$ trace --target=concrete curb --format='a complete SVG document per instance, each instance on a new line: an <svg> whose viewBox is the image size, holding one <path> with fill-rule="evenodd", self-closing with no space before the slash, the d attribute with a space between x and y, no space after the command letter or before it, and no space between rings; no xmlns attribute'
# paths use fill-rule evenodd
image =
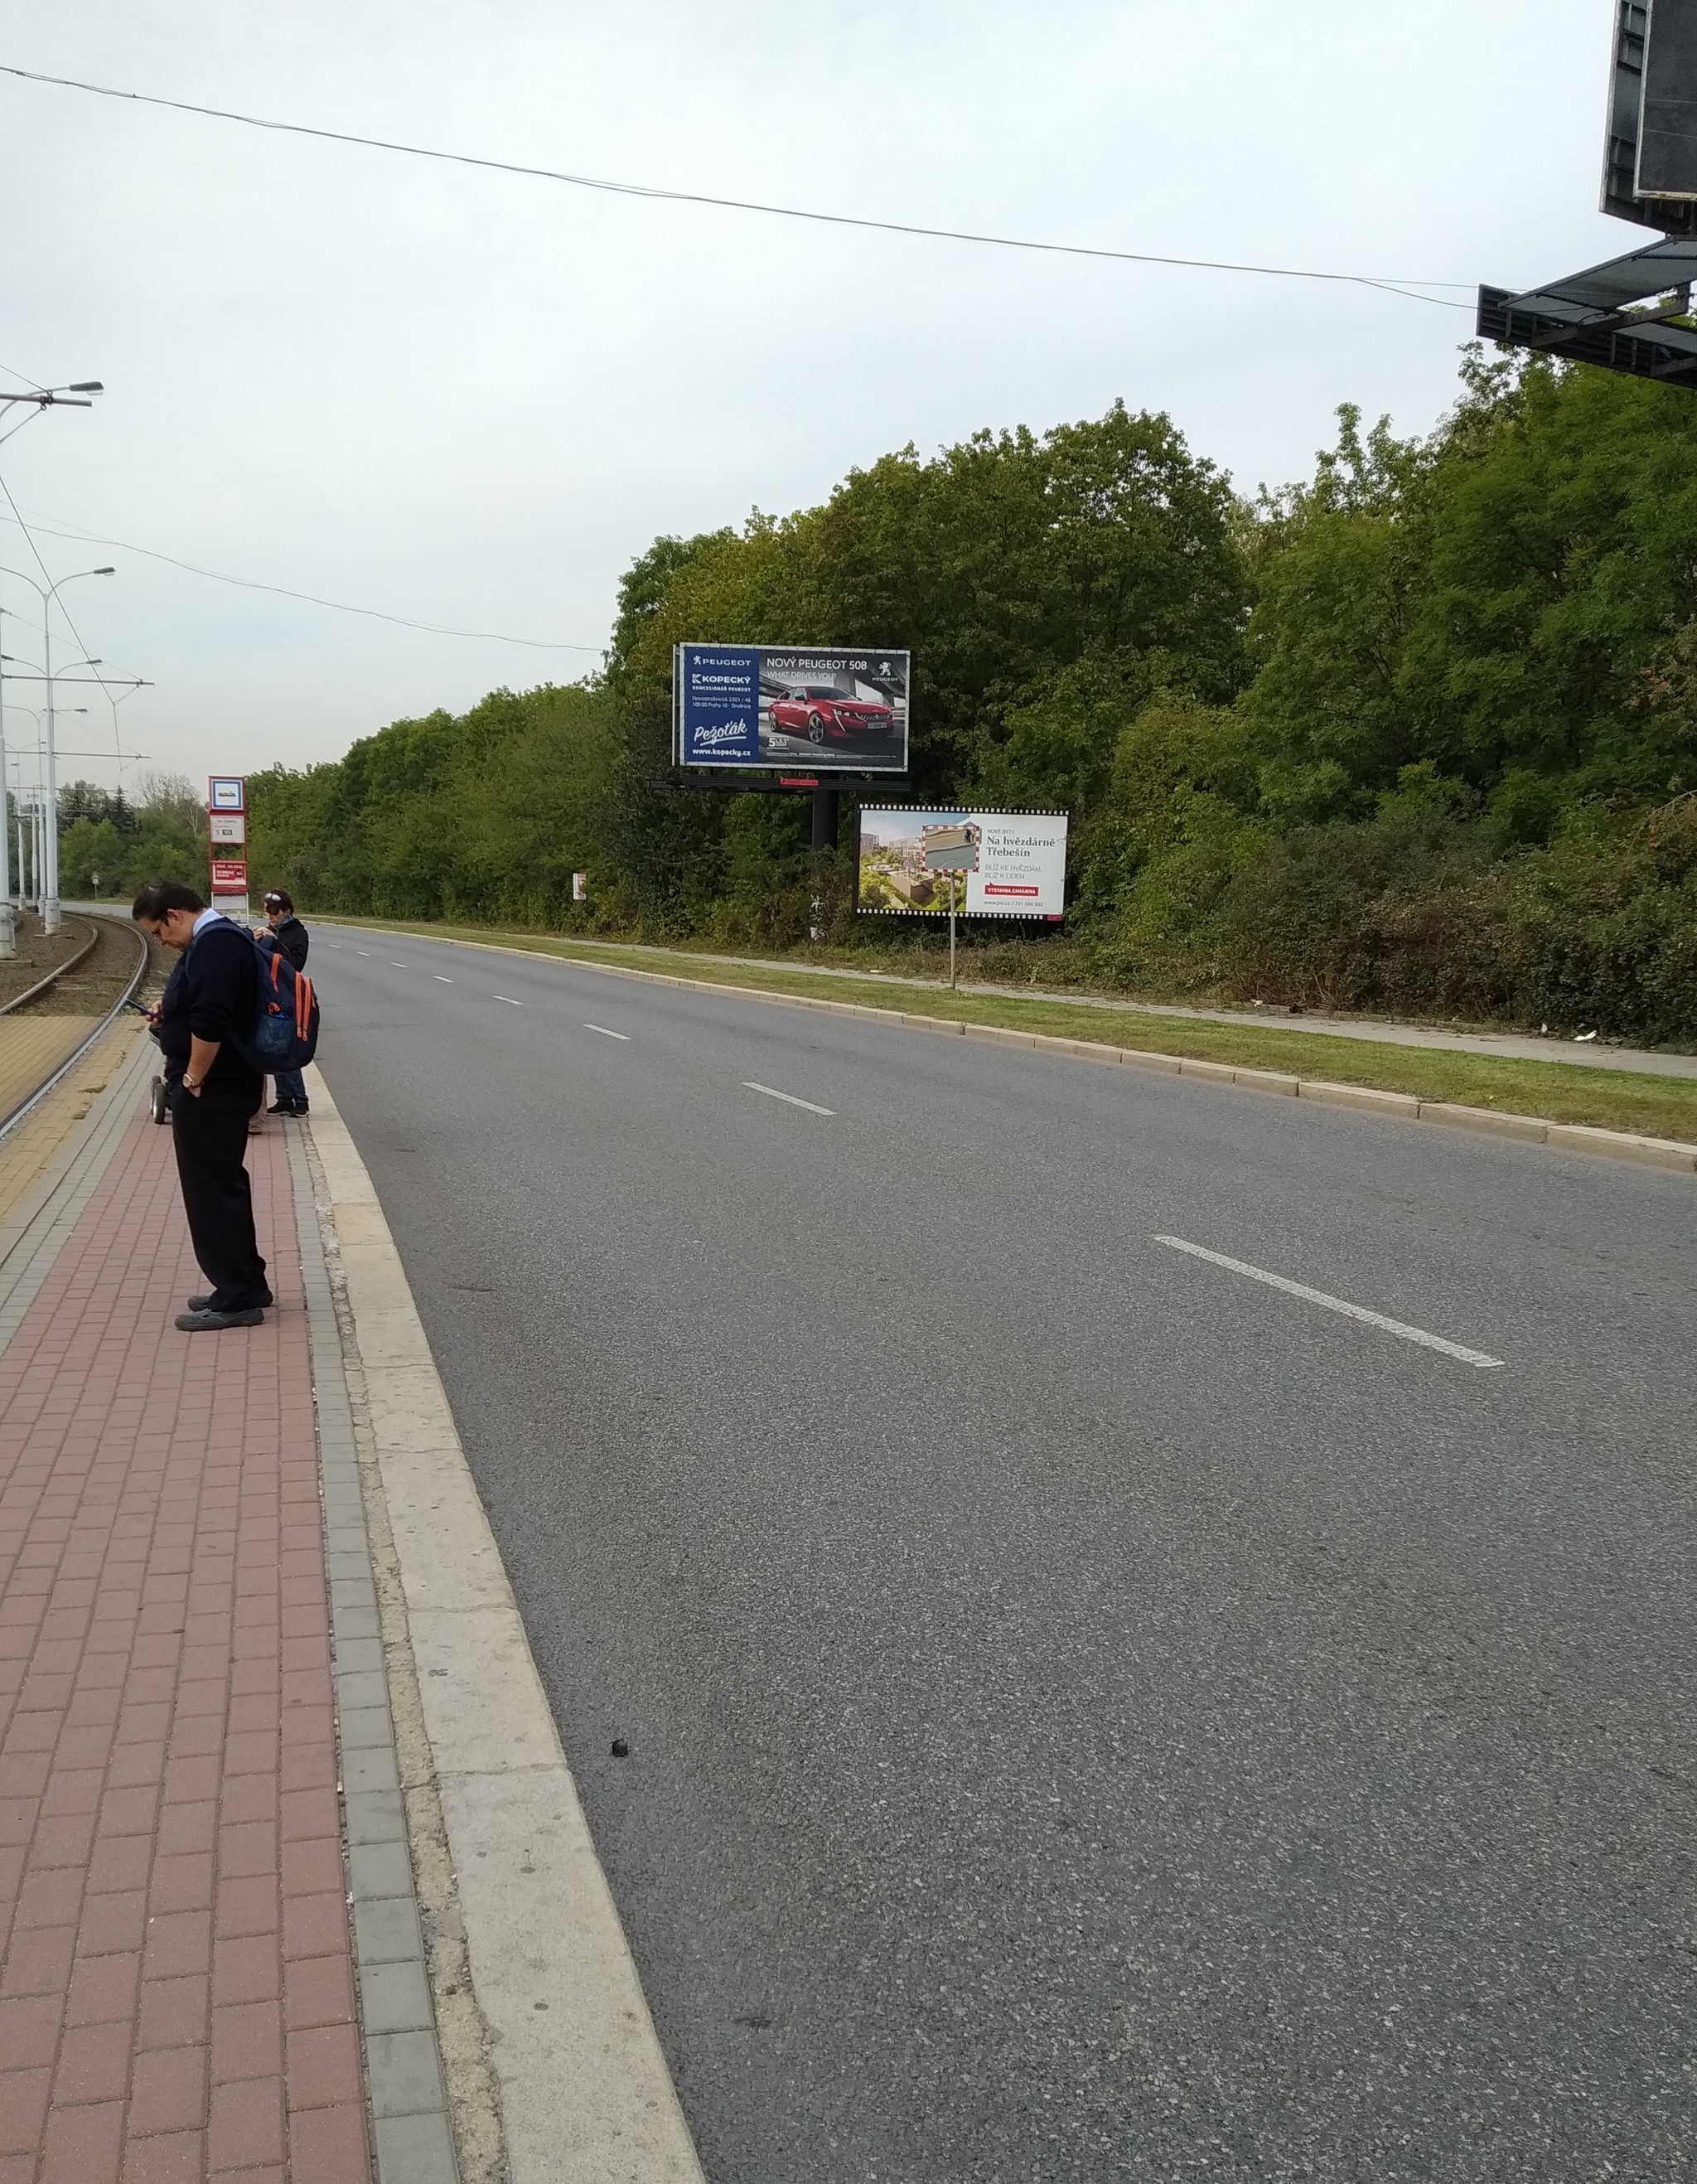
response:
<svg viewBox="0 0 1697 2184"><path fill-rule="evenodd" d="M1689 1174L1697 1174L1697 1145L1483 1108L1421 1100L1409 1095L1168 1055L810 996L798 995L591 961L547 951L443 936L447 944L570 966L592 973L849 1017L1114 1065L1154 1071L1459 1129ZM340 929L385 933L397 939L429 939L434 936L360 926Z"/></svg>
<svg viewBox="0 0 1697 2184"><path fill-rule="evenodd" d="M376 2184L484 2184L457 2161L427 1956L423 1908L409 1846L409 1825L392 1695L394 1680L379 1587L376 1524L361 1474L356 1361L347 1357L335 1298L335 1249L319 1220L308 1140L292 1129L287 1135L312 1359L333 1659L348 1894Z"/></svg>
<svg viewBox="0 0 1697 2184"><path fill-rule="evenodd" d="M322 1173L363 1370L373 1441L388 1518L476 1998L487 2032L512 2184L704 2184L701 2170L499 1556L376 1190L317 1068L309 1072L312 1142Z"/></svg>

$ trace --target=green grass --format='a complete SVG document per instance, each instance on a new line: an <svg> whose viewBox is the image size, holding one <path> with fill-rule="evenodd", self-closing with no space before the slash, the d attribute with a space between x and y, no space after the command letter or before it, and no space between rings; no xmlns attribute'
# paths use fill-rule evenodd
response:
<svg viewBox="0 0 1697 2184"><path fill-rule="evenodd" d="M1121 1048L1152 1051L1410 1094L1424 1100L1480 1106L1689 1142L1697 1141L1697 1079L1648 1076L1581 1065L1394 1045L1273 1027L1236 1026L1176 1016L1111 1010L1050 999L1028 1000L868 980L785 965L713 962L689 951L583 944L552 936L435 923L347 917L327 922L527 950L592 964L614 964L718 985L848 1000L865 1007L1010 1028Z"/></svg>

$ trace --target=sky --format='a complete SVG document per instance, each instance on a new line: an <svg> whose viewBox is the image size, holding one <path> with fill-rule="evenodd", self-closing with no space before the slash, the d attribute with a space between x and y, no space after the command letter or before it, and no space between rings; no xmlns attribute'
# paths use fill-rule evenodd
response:
<svg viewBox="0 0 1697 2184"><path fill-rule="evenodd" d="M251 772L329 760L388 722L593 671L609 636L620 575L654 540L817 504L848 471L910 443L924 455L978 430L1099 417L1114 401L1165 412L1247 493L1307 474L1343 400L1423 433L1452 402L1477 282L1523 287L1625 252L1638 231L1596 211L1613 0L1377 0L1349 10L1324 0L303 0L259 10L199 0L10 0L0 63L131 92L598 177L845 214L1139 252L1453 285L1418 301L1362 287L1039 254L616 195L282 134L0 76L0 390L101 379L96 406L42 414L0 449L0 471L35 545L0 499L0 568L58 580L109 560L118 573L66 584L55 660L91 653L139 690L60 685L60 778ZM41 666L40 601L0 572L1 649ZM436 635L191 574L171 561L392 616L487 635ZM38 685L6 682L7 734L32 778Z"/></svg>

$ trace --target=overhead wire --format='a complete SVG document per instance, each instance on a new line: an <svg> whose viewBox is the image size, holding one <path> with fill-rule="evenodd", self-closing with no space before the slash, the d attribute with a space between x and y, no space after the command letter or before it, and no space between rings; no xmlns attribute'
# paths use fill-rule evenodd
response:
<svg viewBox="0 0 1697 2184"><path fill-rule="evenodd" d="M579 189L641 199L689 204L828 226L994 248L1102 260L1358 286L1445 308L1471 310L1472 305L1420 292L1427 287L1471 291L1475 284L1371 276L1245 262L1222 261L1051 241L837 213L590 176L275 119L48 74L0 63L0 73L24 81L272 131L559 184Z"/></svg>
<svg viewBox="0 0 1697 2184"><path fill-rule="evenodd" d="M87 655L87 646L60 593L53 588L54 582L31 530L19 510L8 482L0 474L0 488L49 588L49 603L44 605L44 614L50 612L52 604L57 604L80 650ZM86 662L94 667L94 677L111 707L115 758L121 772L124 763L115 700L104 677L100 674L98 663L91 660Z"/></svg>
<svg viewBox="0 0 1697 2184"><path fill-rule="evenodd" d="M259 581L209 570L164 553L77 528L59 529L37 518L35 528L42 535L87 544L105 546L155 560L202 577L243 588L268 593L346 614L382 621L416 631L465 639L500 643L532 649L576 651L598 656L606 647L568 641L543 640L481 630L469 630L433 624Z"/></svg>

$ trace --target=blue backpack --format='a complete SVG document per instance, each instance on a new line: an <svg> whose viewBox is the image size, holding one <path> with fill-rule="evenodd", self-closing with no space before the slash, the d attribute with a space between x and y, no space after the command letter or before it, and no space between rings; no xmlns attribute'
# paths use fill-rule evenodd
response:
<svg viewBox="0 0 1697 2184"><path fill-rule="evenodd" d="M262 1076L303 1069L314 1057L320 1028L320 1006L311 978L303 969L298 969L279 949L253 939L259 976L259 1001L254 1025L243 1049L245 1057Z"/></svg>
<svg viewBox="0 0 1697 2184"><path fill-rule="evenodd" d="M258 998L254 1021L247 1036L232 1041L250 1067L263 1077L302 1069L314 1059L320 1030L320 1006L310 978L274 946L260 942L234 919L226 920L250 942L256 961Z"/></svg>

